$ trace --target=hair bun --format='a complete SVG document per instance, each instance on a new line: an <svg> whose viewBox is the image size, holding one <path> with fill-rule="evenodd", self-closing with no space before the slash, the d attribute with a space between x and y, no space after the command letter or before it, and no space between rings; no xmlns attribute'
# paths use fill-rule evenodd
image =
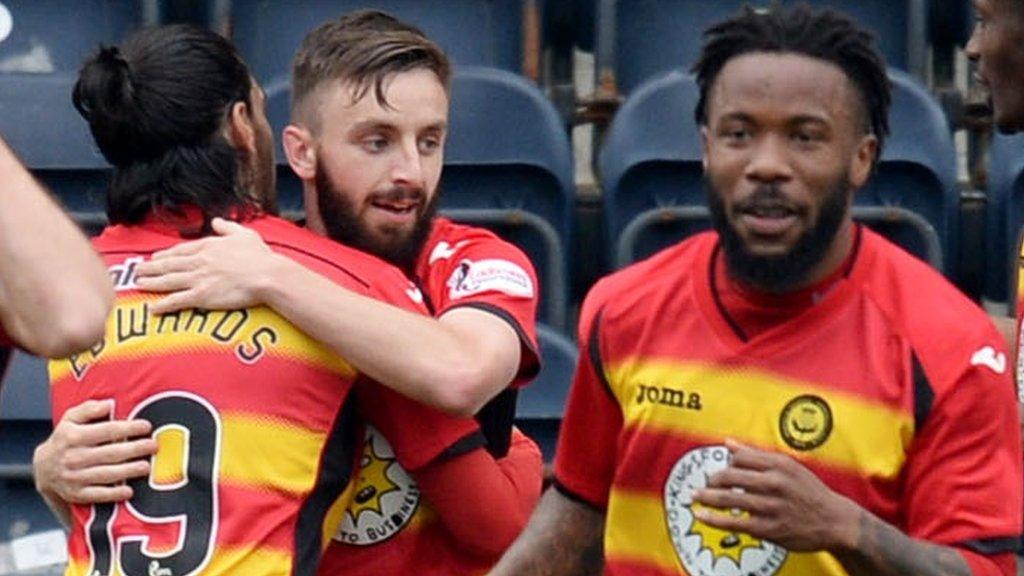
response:
<svg viewBox="0 0 1024 576"><path fill-rule="evenodd" d="M101 46L97 53L83 64L73 94L73 102L76 109L89 122L101 151L110 163L119 166L138 154L139 148L146 149L146 143L136 129L139 103L134 90L131 70L128 62L116 46Z"/></svg>

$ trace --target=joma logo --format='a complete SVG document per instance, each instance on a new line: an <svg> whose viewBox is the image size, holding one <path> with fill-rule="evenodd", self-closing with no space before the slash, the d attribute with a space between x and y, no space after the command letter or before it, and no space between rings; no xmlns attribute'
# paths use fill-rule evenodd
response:
<svg viewBox="0 0 1024 576"><path fill-rule="evenodd" d="M641 384L638 387L638 393L635 400L636 404L641 405L645 403L662 405L680 409L697 410L702 410L701 396L697 393L686 393L685 391L666 387L652 386Z"/></svg>

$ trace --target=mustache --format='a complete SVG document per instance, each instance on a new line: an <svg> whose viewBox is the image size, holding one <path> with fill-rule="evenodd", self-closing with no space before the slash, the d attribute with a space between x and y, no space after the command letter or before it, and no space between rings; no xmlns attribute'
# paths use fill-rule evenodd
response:
<svg viewBox="0 0 1024 576"><path fill-rule="evenodd" d="M419 187L407 187L399 186L372 193L370 197L370 201L393 202L400 202L404 201L417 202L422 202L425 197L425 193L423 189Z"/></svg>
<svg viewBox="0 0 1024 576"><path fill-rule="evenodd" d="M740 212L778 210L783 210L802 215L807 209L789 200L777 184L761 184L746 198L736 203L734 207L735 211Z"/></svg>

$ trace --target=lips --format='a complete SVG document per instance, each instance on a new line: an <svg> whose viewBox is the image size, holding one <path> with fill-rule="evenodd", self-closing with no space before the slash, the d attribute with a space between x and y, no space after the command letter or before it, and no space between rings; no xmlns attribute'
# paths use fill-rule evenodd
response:
<svg viewBox="0 0 1024 576"><path fill-rule="evenodd" d="M799 211L793 206L788 203L776 200L760 201L755 200L739 207L738 211L739 217L744 227L753 235L767 237L774 237L783 235L797 222Z"/></svg>
<svg viewBox="0 0 1024 576"><path fill-rule="evenodd" d="M415 214L423 203L423 194L415 190L403 190L399 189L376 194L370 198L370 205L375 208L395 216L406 216Z"/></svg>
<svg viewBox="0 0 1024 576"><path fill-rule="evenodd" d="M405 214L414 212L419 203L420 202L408 201L372 201L371 204L376 208L389 211L398 214Z"/></svg>

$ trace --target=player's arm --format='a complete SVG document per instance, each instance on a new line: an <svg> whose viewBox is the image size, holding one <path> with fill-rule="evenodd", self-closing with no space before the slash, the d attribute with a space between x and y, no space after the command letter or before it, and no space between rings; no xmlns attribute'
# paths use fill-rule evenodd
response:
<svg viewBox="0 0 1024 576"><path fill-rule="evenodd" d="M594 289L584 303L578 332L579 358L560 432L555 464L556 477L554 487L545 494L523 533L506 553L491 573L495 576L588 575L601 573L604 562L603 541L607 503L617 464L616 447L622 426L622 412L613 396L603 368L600 335L600 298L593 296L600 289Z"/></svg>
<svg viewBox="0 0 1024 576"><path fill-rule="evenodd" d="M523 532L490 573L491 576L552 576L556 575L587 576L600 573L603 566L603 551L604 513L582 502L569 498L555 487L545 493Z"/></svg>
<svg viewBox="0 0 1024 576"><path fill-rule="evenodd" d="M702 522L720 529L747 533L756 538L769 539L792 551L814 552L824 550L832 553L852 576L884 575L901 576L972 575L971 571L963 555L957 549L912 538L873 515L852 501L832 491L809 470L789 456L765 451L727 441L732 455L731 467L712 478L707 488L696 492L695 500L706 506L727 510L741 509L743 515L699 509L694 514ZM986 562L988 570L974 574L1001 574L995 563Z"/></svg>
<svg viewBox="0 0 1024 576"><path fill-rule="evenodd" d="M149 474L149 458L157 451L156 441L148 437L152 427L146 420L118 421L109 420L112 403L90 400L67 410L48 439L36 448L33 457L33 472L36 488L54 513L66 527L70 525L69 503L88 504L122 501L132 497L132 489L124 482Z"/></svg>
<svg viewBox="0 0 1024 576"><path fill-rule="evenodd" d="M497 461L482 447L461 455L434 463L412 473L422 493L459 546L484 559L498 558L522 531L540 496L542 481L542 457L538 447L520 432L516 431L508 454Z"/></svg>
<svg viewBox="0 0 1024 576"><path fill-rule="evenodd" d="M7 145L0 139L0 203L0 295L0 322L7 335L25 349L45 357L61 357L91 346L102 337L107 315L113 300L113 288L103 264L82 233L21 164Z"/></svg>
<svg viewBox="0 0 1024 576"><path fill-rule="evenodd" d="M347 290L288 258L271 252L256 233L234 223L215 219L214 230L220 235L180 245L155 255L152 260L137 267L138 285L145 290L174 292L151 309L159 314L190 307L231 308L265 304L348 360L363 373L416 400L454 414L472 415L513 380L519 369L521 350L520 338L509 323L488 311L471 308L454 308L438 319L419 315Z"/></svg>
<svg viewBox="0 0 1024 576"><path fill-rule="evenodd" d="M519 432L515 432L509 454L497 460L484 448L485 441L476 420L468 417L454 417L417 403L392 390L361 379L357 385L358 403L363 417L388 440L400 465L413 477L427 502L431 504L441 523L461 548L484 559L496 559L522 530L540 494L542 479L542 457L536 445Z"/></svg>

